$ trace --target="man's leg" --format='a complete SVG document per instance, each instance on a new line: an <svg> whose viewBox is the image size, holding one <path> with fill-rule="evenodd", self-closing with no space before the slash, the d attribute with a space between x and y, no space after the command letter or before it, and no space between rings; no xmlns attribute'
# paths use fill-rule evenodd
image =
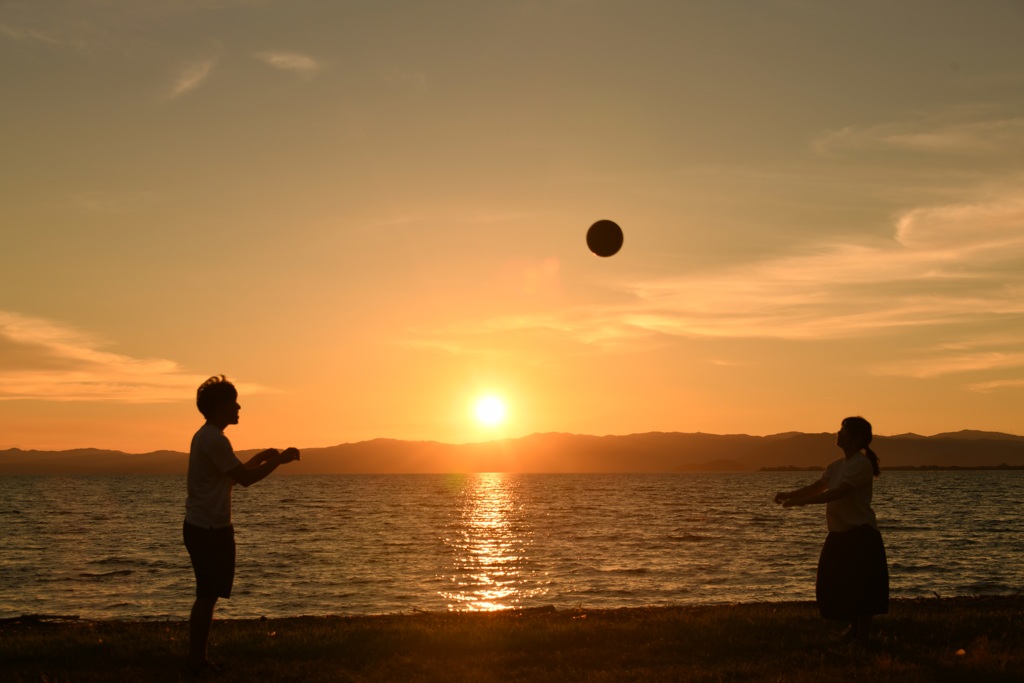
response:
<svg viewBox="0 0 1024 683"><path fill-rule="evenodd" d="M214 608L218 598L209 598L197 597L191 610L189 626L190 638L190 645L187 663L189 667L199 667L207 661L207 646L212 623Z"/></svg>

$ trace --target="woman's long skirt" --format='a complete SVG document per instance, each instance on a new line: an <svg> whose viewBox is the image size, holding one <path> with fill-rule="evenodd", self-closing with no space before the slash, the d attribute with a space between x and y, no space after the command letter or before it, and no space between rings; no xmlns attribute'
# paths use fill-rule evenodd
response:
<svg viewBox="0 0 1024 683"><path fill-rule="evenodd" d="M870 525L864 525L844 532L829 532L822 549L817 570L816 599L822 618L845 621L852 621L855 617L888 613L889 581L886 555L880 532Z"/></svg>

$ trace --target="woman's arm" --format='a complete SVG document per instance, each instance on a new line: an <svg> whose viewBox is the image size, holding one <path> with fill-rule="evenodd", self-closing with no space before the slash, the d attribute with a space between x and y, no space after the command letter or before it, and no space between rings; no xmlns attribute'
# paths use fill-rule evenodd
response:
<svg viewBox="0 0 1024 683"><path fill-rule="evenodd" d="M802 505L827 503L839 499L848 495L855 490L852 484L846 482L834 489L828 489L814 495L796 496L786 499L783 503L783 507L804 506Z"/></svg>
<svg viewBox="0 0 1024 683"><path fill-rule="evenodd" d="M827 489L827 485L824 480L819 480L800 489L787 492L781 492L777 493L774 499L776 503L780 503L796 498L801 498L823 492Z"/></svg>

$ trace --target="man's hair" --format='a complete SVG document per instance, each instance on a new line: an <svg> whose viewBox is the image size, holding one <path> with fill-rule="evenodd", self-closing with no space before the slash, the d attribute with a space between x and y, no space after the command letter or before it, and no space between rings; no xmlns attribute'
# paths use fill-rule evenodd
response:
<svg viewBox="0 0 1024 683"><path fill-rule="evenodd" d="M203 416L209 419L221 404L237 401L237 391L233 384L223 375L209 377L197 390L196 404Z"/></svg>

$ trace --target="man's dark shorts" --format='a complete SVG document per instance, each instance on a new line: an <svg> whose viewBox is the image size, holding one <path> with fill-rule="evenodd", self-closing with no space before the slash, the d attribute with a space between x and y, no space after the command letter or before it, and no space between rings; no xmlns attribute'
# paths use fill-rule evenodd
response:
<svg viewBox="0 0 1024 683"><path fill-rule="evenodd" d="M229 598L232 589L235 567L235 556L236 552L233 526L217 529L205 529L185 522L183 528L184 542L190 556L196 579L196 597L208 599Z"/></svg>

